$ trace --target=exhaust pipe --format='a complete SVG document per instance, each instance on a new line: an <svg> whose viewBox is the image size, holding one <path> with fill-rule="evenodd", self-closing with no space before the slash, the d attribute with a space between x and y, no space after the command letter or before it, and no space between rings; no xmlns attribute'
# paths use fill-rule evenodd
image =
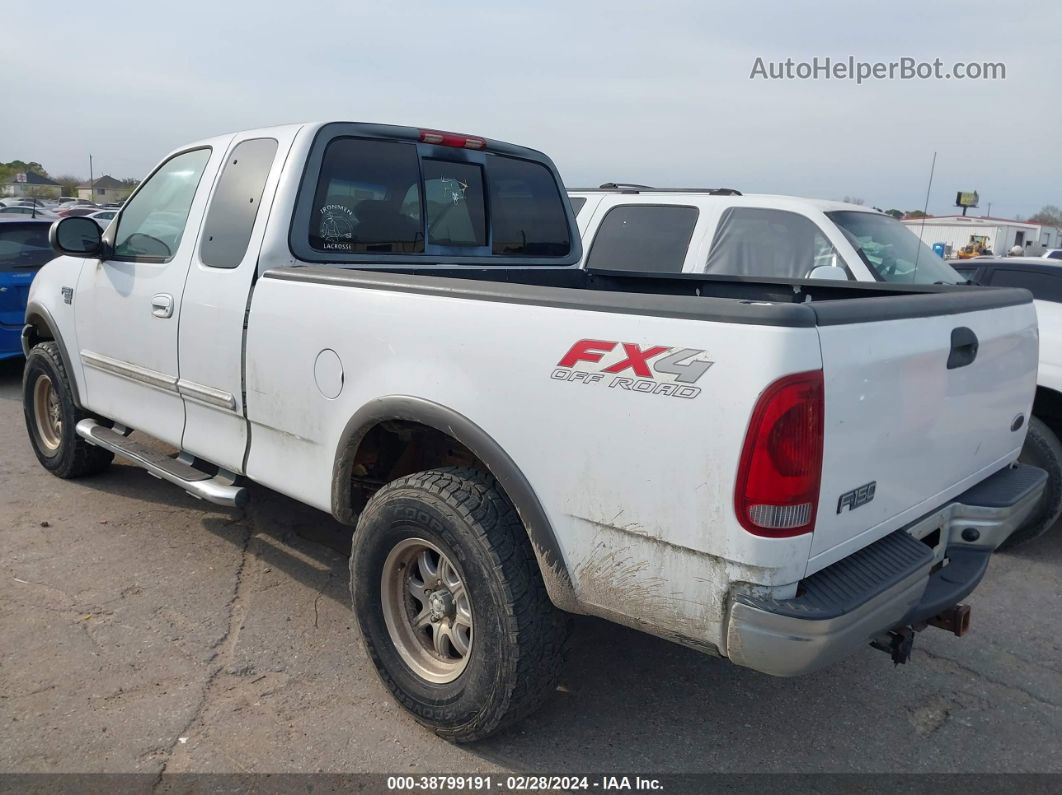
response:
<svg viewBox="0 0 1062 795"><path fill-rule="evenodd" d="M933 617L926 622L930 625L953 633L957 637L961 637L970 629L971 613L971 606L964 604L957 604Z"/></svg>

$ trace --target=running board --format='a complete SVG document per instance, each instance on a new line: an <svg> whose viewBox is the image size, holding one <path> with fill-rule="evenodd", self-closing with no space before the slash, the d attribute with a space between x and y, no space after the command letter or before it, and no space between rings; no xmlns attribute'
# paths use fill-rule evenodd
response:
<svg viewBox="0 0 1062 795"><path fill-rule="evenodd" d="M149 474L178 486L192 496L221 506L242 508L248 503L249 494L246 488L234 485L232 477L221 473L213 477L190 465L184 455L176 459L151 449L133 440L116 430L102 425L91 419L84 419L77 423L75 432L89 443L108 450L144 468Z"/></svg>

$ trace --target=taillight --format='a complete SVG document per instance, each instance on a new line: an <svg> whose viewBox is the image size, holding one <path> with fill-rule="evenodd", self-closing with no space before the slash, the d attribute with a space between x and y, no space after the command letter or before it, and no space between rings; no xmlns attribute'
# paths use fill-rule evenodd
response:
<svg viewBox="0 0 1062 795"><path fill-rule="evenodd" d="M433 130L420 130L420 141L425 143L478 150L486 148L486 142L483 138L456 133Z"/></svg>
<svg viewBox="0 0 1062 795"><path fill-rule="evenodd" d="M811 532L814 528L821 477L823 450L824 385L822 370L788 375L771 384L761 395L754 409L740 459L735 496L735 509L740 523L751 534L769 537L788 537Z"/></svg>

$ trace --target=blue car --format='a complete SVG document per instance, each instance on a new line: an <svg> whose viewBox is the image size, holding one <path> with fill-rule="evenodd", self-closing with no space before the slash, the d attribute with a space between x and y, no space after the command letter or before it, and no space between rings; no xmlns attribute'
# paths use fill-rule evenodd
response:
<svg viewBox="0 0 1062 795"><path fill-rule="evenodd" d="M10 215L11 220L0 217L0 360L23 355L21 345L21 332L23 327L30 284L38 269L54 257L55 253L49 245L48 236L51 221Z"/></svg>

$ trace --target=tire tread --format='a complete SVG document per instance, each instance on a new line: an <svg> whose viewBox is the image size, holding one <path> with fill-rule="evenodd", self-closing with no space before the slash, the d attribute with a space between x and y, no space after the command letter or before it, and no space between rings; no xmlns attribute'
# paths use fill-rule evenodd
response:
<svg viewBox="0 0 1062 795"><path fill-rule="evenodd" d="M475 532L490 559L488 565L500 570L504 591L503 605L505 632L514 651L512 660L502 659L496 686L505 690L490 709L478 714L471 723L457 727L430 726L442 737L461 742L477 740L515 723L537 708L554 689L559 675L570 627L570 617L555 607L547 594L532 547L517 512L490 474L475 468L446 467L412 474L390 482L371 498L363 514L372 514L373 507L397 492L426 492L438 498ZM413 706L386 672L379 670L390 691L416 716Z"/></svg>

